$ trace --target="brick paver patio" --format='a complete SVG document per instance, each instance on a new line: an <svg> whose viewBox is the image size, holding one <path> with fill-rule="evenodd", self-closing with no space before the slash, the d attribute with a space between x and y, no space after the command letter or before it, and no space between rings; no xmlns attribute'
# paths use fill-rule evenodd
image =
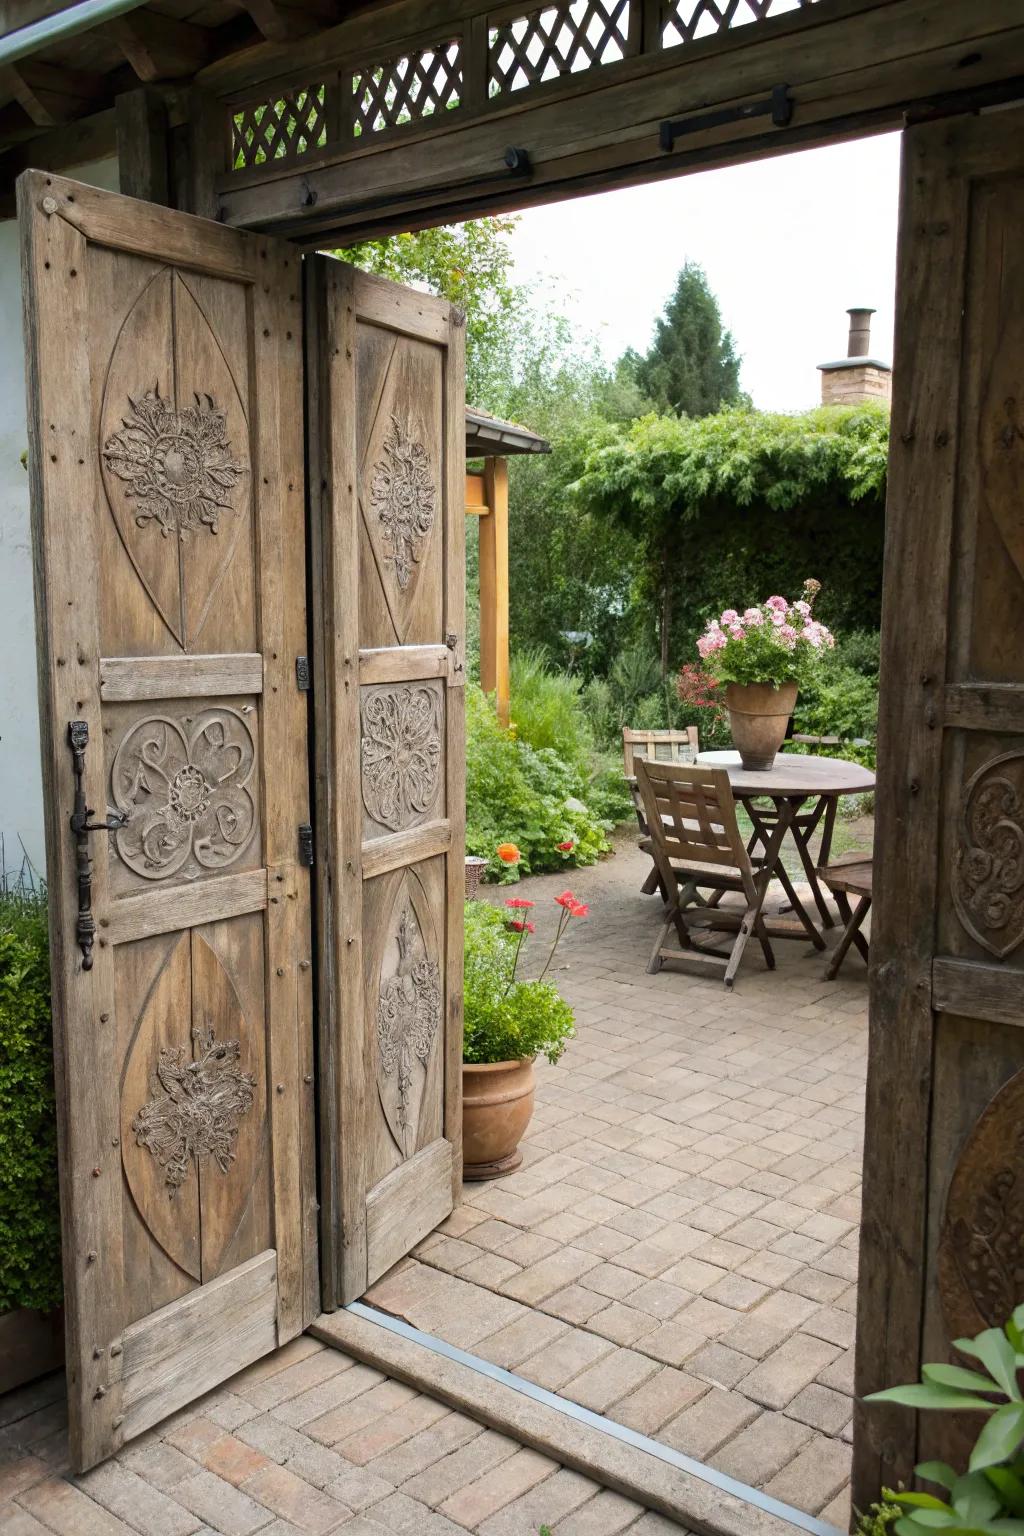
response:
<svg viewBox="0 0 1024 1536"><path fill-rule="evenodd" d="M78 1479L67 1473L62 1377L51 1377L0 1400L0 1531L9 1536L280 1536L341 1531L350 1536L533 1536L545 1524L558 1536L688 1536L679 1526L581 1475L307 1337L298 1340L123 1450L116 1458Z"/></svg>
<svg viewBox="0 0 1024 1536"><path fill-rule="evenodd" d="M539 1066L537 1105L521 1170L501 1181L465 1186L465 1201L443 1228L372 1290L368 1299L433 1333L847 1529L851 1404L867 1002L866 969L853 955L835 983L822 980L824 959L804 943L776 943L779 969L769 974L752 945L731 995L719 983L667 970L649 977L645 965L658 928L660 902L638 894L647 862L629 845L611 862L572 875L572 887L592 904L590 918L572 926L557 980L577 1011L578 1035L557 1067ZM566 877L524 881L514 894L535 898L540 952Z"/></svg>

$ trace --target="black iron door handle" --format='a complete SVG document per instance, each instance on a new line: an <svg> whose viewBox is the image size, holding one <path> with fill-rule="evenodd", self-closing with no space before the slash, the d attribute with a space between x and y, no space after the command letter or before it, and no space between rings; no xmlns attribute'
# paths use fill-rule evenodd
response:
<svg viewBox="0 0 1024 1536"><path fill-rule="evenodd" d="M87 807L84 787L85 753L89 738L88 724L80 719L68 722L68 739L73 758L73 771L75 783L73 808L70 820L71 829L76 841L76 868L78 891L78 908L76 926L76 939L82 954L82 968L87 971L92 969L96 923L92 915L92 862L88 846L88 834L98 831L112 832L126 826L128 816L117 811L100 822L92 822L93 811Z"/></svg>

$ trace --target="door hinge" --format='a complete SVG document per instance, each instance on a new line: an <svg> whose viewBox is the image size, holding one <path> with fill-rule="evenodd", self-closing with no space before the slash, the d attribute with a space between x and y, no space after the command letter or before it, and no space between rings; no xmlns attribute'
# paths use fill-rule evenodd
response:
<svg viewBox="0 0 1024 1536"><path fill-rule="evenodd" d="M298 853L300 866L311 868L314 866L314 854L313 831L311 824L305 823L298 826Z"/></svg>
<svg viewBox="0 0 1024 1536"><path fill-rule="evenodd" d="M311 674L309 658L307 655L298 655L295 664L297 686L300 691L309 691L311 687Z"/></svg>

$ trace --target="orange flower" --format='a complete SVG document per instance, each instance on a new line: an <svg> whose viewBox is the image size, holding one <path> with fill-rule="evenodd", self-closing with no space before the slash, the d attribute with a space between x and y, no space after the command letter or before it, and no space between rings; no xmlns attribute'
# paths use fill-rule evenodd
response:
<svg viewBox="0 0 1024 1536"><path fill-rule="evenodd" d="M521 853L517 846L513 843L501 843L497 848L496 852L499 859L505 864L511 866L517 864L521 858Z"/></svg>

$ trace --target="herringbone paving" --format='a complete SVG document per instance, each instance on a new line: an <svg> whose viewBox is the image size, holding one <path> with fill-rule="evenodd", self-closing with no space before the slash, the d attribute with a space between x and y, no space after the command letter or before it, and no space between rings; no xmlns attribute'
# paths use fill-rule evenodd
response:
<svg viewBox="0 0 1024 1536"><path fill-rule="evenodd" d="M578 1033L559 1065L539 1064L536 1114L525 1141L523 1168L503 1181L465 1186L463 1203L443 1228L370 1292L370 1300L430 1331L845 1529L848 1524L853 1355L867 1011L866 969L853 954L836 982L823 981L823 956L802 943L777 943L778 969L770 974L752 945L731 995L718 982L667 970L650 977L645 966L660 923L660 901L638 893L648 863L629 846L606 864L573 874L573 889L592 906L589 918L572 925L556 980L576 1011ZM544 955L565 877L524 880L513 894L536 900L534 954Z"/></svg>

